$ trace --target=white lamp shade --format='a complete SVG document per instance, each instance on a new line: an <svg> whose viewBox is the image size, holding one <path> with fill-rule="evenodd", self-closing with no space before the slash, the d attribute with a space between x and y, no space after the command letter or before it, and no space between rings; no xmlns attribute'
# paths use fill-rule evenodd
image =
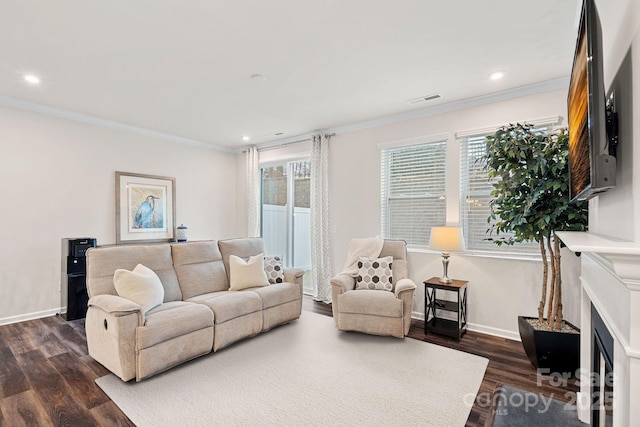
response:
<svg viewBox="0 0 640 427"><path fill-rule="evenodd" d="M462 251L465 247L463 233L460 227L445 226L443 227L432 227L431 231L430 244L430 249L446 252Z"/></svg>

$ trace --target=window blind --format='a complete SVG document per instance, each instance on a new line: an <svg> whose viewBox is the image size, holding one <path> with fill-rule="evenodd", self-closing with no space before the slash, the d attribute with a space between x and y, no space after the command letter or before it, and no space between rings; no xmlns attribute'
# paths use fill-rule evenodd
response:
<svg viewBox="0 0 640 427"><path fill-rule="evenodd" d="M405 240L408 245L426 247L429 243L431 227L445 225L446 219L446 188L445 184L446 160L446 141L438 141L409 146L383 149L381 153L381 183L382 233L385 238Z"/></svg>
<svg viewBox="0 0 640 427"><path fill-rule="evenodd" d="M491 235L486 232L495 221L487 221L491 214L490 203L492 199L491 193L493 187L482 160L486 150L485 139L486 135L463 137L460 141L460 157L461 185L460 218L468 251L487 251L505 253L528 254L539 254L539 245L534 242L517 243L512 246L503 245L499 246L487 239L491 237L496 238L495 233ZM509 234L502 234L497 237L509 237ZM551 128L541 127L540 130L551 130Z"/></svg>

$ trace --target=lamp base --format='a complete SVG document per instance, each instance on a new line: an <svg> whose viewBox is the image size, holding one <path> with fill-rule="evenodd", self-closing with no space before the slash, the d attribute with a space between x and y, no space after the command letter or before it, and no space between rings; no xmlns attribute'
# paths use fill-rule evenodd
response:
<svg viewBox="0 0 640 427"><path fill-rule="evenodd" d="M449 278L448 275L449 253L448 252L444 252L442 253L443 275L439 280L440 283L452 283L452 279Z"/></svg>

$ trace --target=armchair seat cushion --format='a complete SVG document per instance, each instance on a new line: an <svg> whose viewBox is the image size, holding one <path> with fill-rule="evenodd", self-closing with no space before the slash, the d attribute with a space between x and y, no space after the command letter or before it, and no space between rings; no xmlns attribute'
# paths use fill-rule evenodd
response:
<svg viewBox="0 0 640 427"><path fill-rule="evenodd" d="M196 304L178 301L163 304L149 311L146 316L145 325L137 327L136 333L137 349L139 350L151 347L159 343L171 340L171 339L185 335L191 332L213 327L213 313L206 307Z"/></svg>
<svg viewBox="0 0 640 427"><path fill-rule="evenodd" d="M340 313L361 314L365 314L388 317L403 317L403 304L402 300L397 298L393 293L376 290L359 290L343 293L338 296L339 300Z"/></svg>

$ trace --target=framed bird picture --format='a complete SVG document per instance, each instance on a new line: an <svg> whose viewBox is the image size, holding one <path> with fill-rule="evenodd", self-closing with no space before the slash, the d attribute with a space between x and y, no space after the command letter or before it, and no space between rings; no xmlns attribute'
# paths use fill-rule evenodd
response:
<svg viewBox="0 0 640 427"><path fill-rule="evenodd" d="M117 171L115 175L116 201L116 244L173 241L175 236L175 178Z"/></svg>

